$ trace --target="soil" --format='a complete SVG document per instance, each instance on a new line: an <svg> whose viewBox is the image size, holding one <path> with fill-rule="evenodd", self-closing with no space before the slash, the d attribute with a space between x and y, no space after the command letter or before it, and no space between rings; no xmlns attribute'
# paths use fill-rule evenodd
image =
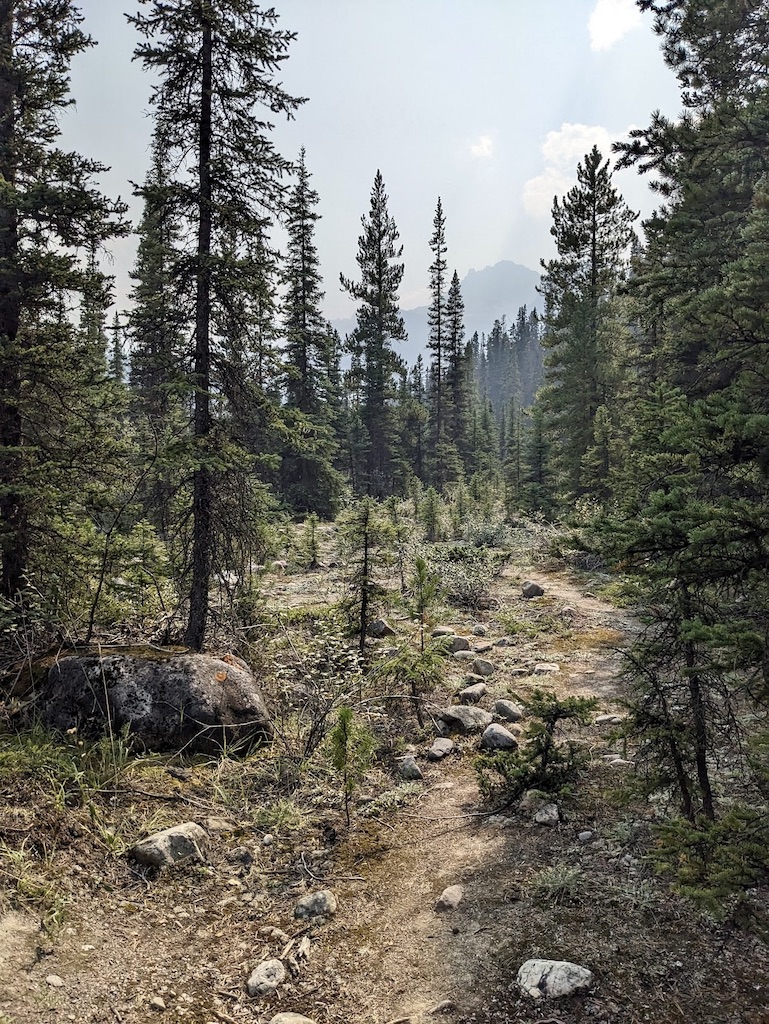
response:
<svg viewBox="0 0 769 1024"><path fill-rule="evenodd" d="M435 730L415 731L395 754L416 753L425 781L405 784L394 778L397 756L376 766L355 798L350 828L345 823L338 787L326 772L285 783L295 767L266 750L245 761L175 763L145 757L126 765L112 786L89 802L53 799L31 783L27 792L5 786L0 831L4 843L5 911L0 920L0 1024L185 1021L194 1024L266 1023L281 1010L305 1014L318 1024L509 1024L572 1024L591 1020L627 1024L698 1021L704 1024L769 1024L769 952L761 939L730 917L718 924L672 892L669 878L655 875L646 857L653 845L654 808L628 791L633 765L611 767L604 756L610 751L633 757L611 724L585 727L574 734L590 758L575 798L561 803L558 827L536 825L530 814L510 808L494 814L482 802L473 763L477 738L459 738L457 752L436 765L423 759ZM632 615L597 596L596 581L517 560L496 580L489 608L474 615L454 610L441 619L478 645L509 639L483 655L496 665L483 706L500 696L525 696L535 685L598 699L598 714L622 714L621 651L636 629ZM154 874L138 868L124 852L131 839L188 819L200 822L211 835L210 860ZM523 961L538 957L574 961L594 972L589 994L555 1001L535 1001L521 994L514 980ZM338 595L329 573L271 576L267 598L276 608L322 604ZM244 982L257 963L278 956L289 966L289 980L267 999L248 997ZM330 888L340 902L335 917L307 925L292 916L299 895ZM460 688L468 665L447 659L443 692L435 695L432 714ZM433 907L444 888L462 884L465 894L456 910L438 913ZM519 586L528 577L543 584L545 596L525 602ZM560 671L534 675L536 664L559 664ZM60 915L50 913L57 905L44 886L62 895ZM471 634L478 623L488 631L484 638Z"/></svg>

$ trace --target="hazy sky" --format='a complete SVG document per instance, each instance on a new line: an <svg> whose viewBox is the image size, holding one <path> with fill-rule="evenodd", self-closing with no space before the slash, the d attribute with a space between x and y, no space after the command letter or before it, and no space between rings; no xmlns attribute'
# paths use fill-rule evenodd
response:
<svg viewBox="0 0 769 1024"><path fill-rule="evenodd" d="M539 270L539 260L554 253L549 233L552 198L572 186L577 163L595 142L608 157L611 141L625 135L631 126L645 126L655 108L674 116L681 107L675 78L664 66L648 15L641 16L632 0L275 0L281 27L299 33L280 76L288 92L309 97L292 122L277 122L272 138L284 156L295 157L303 144L320 202L316 237L326 288L326 315L347 316L353 307L338 287L339 272L355 277L357 241L376 169L381 169L404 249L405 275L400 295L403 308L425 303L433 216L440 194L446 219L449 268L461 275L506 258ZM150 82L131 57L137 38L122 14L136 9L131 0L79 0L86 28L100 44L72 64L72 90L78 106L63 119L64 144L111 165L104 189L131 202L134 222L141 212L131 197L131 181L142 181L148 161ZM631 207L648 214L655 205L644 181L633 172L621 172L614 180ZM124 240L113 245L119 304L123 305L135 241Z"/></svg>

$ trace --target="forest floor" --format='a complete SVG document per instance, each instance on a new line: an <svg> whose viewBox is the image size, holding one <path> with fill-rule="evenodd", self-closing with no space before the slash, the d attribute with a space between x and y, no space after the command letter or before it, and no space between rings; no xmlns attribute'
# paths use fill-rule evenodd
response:
<svg viewBox="0 0 769 1024"><path fill-rule="evenodd" d="M649 862L655 807L632 795L632 764L611 767L605 755L614 751L633 759L611 725L591 725L573 734L589 755L576 794L560 804L561 824L547 828L513 808L494 815L483 805L473 764L478 738L459 738L457 752L435 765L423 759L436 732L416 730L369 774L353 800L352 825L346 827L338 783L327 770L301 771L273 745L246 758L172 760L111 749L113 770L98 787L76 773L77 741L65 757L41 737L26 739L27 770L11 771L12 752L0 747L0 866L4 896L0 909L0 1024L178 1021L190 1024L265 1024L281 1011L304 1014L319 1024L572 1024L592 1020L620 1024L699 1022L703 1024L769 1024L769 950L761 939L729 918L719 924L673 893L669 878L655 874ZM636 628L631 614L602 598L598 579L536 563L522 549L494 582L490 609L474 615L447 608L440 622L467 636L495 666L483 706L500 697L523 697L536 686L598 699L598 714L622 714L621 652ZM207 863L183 865L153 876L125 856L130 843L157 829L190 820L198 821L212 837ZM555 1001L532 1001L514 983L522 962L537 957L572 961L594 972L589 994ZM271 576L264 598L275 610L322 605L340 595L333 571ZM248 975L264 958L280 957L292 970L273 997L251 999L244 988ZM339 900L336 916L308 927L292 916L299 895L329 888ZM428 711L445 706L462 686L467 666L450 657ZM403 782L397 775L397 758L412 750L424 771L423 782ZM445 887L462 884L465 895L456 910L437 914L433 906ZM526 602L520 584L529 577L543 585L545 596ZM545 661L560 671L535 676L533 667ZM413 628L395 619L399 634Z"/></svg>

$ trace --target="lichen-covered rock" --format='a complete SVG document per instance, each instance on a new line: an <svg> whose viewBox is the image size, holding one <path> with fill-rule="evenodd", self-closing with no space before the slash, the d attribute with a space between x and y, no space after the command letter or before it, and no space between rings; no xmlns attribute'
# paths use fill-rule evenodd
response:
<svg viewBox="0 0 769 1024"><path fill-rule="evenodd" d="M63 658L50 669L42 714L45 725L62 733L75 728L79 734L94 738L126 728L146 749L215 753L225 747L245 749L273 733L267 710L252 673L241 660L228 655L221 658L199 654L163 654L150 649L145 656L123 654L91 655Z"/></svg>
<svg viewBox="0 0 769 1024"><path fill-rule="evenodd" d="M495 667L493 663L485 659L480 658L476 658L473 663L472 668L472 672L477 675L484 677L491 676L495 671Z"/></svg>
<svg viewBox="0 0 769 1024"><path fill-rule="evenodd" d="M593 974L588 969L570 962L538 959L532 959L525 962L520 968L517 975L517 983L523 992L533 998L560 998L574 995L586 991L593 982Z"/></svg>
<svg viewBox="0 0 769 1024"><path fill-rule="evenodd" d="M460 705L442 709L438 712L436 717L441 721L448 732L454 731L465 734L483 731L493 721L490 713L480 708L466 705Z"/></svg>
<svg viewBox="0 0 769 1024"><path fill-rule="evenodd" d="M522 586L522 593L524 598L529 599L541 596L545 593L544 588L539 584L533 581L525 581Z"/></svg>
<svg viewBox="0 0 769 1024"><path fill-rule="evenodd" d="M461 651L470 651L470 643L466 637L455 635L443 641L447 644L447 648L453 655Z"/></svg>
<svg viewBox="0 0 769 1024"><path fill-rule="evenodd" d="M129 854L132 858L140 863L157 868L169 867L186 860L204 861L207 849L208 835L200 825L194 822L188 822L156 833L142 840L130 849Z"/></svg>
<svg viewBox="0 0 769 1024"><path fill-rule="evenodd" d="M553 803L547 803L534 813L532 820L536 824L549 827L554 827L558 825L560 821L560 813L557 804Z"/></svg>
<svg viewBox="0 0 769 1024"><path fill-rule="evenodd" d="M297 903L294 909L294 916L301 919L308 919L314 917L325 917L332 916L337 910L337 899L330 890L322 890L302 897Z"/></svg>
<svg viewBox="0 0 769 1024"><path fill-rule="evenodd" d="M247 980L246 987L249 995L253 997L270 995L276 991L279 986L286 978L286 970L281 960L277 959L271 959L263 962L256 967Z"/></svg>
<svg viewBox="0 0 769 1024"><path fill-rule="evenodd" d="M436 626L431 632L431 636L435 638L444 637L450 637L455 635L455 631L452 627L446 626Z"/></svg>

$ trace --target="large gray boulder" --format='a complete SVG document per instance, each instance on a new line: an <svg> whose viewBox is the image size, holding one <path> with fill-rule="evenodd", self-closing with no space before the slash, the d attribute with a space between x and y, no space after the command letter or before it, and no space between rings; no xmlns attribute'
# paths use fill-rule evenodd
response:
<svg viewBox="0 0 769 1024"><path fill-rule="evenodd" d="M77 728L78 733L94 738L126 728L147 750L184 750L189 753L216 753L225 747L247 749L257 741L273 734L265 704L251 672L241 659L197 654L169 654L149 649L146 656L119 654L73 656L61 659L50 669L42 714L45 725L61 732Z"/></svg>
<svg viewBox="0 0 769 1024"><path fill-rule="evenodd" d="M188 860L205 861L208 843L208 835L200 825L194 822L187 822L155 833L134 845L128 854L139 863L158 868L170 867Z"/></svg>

